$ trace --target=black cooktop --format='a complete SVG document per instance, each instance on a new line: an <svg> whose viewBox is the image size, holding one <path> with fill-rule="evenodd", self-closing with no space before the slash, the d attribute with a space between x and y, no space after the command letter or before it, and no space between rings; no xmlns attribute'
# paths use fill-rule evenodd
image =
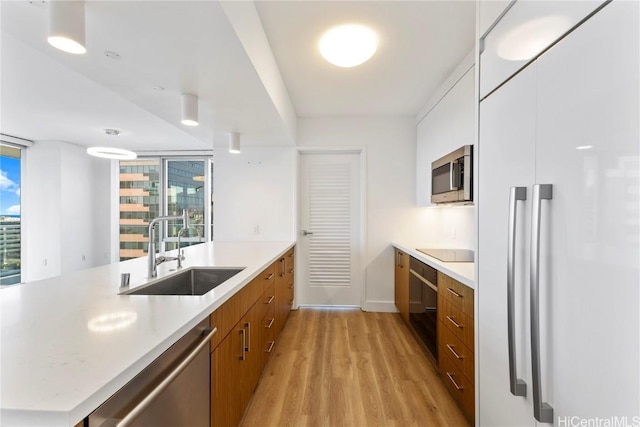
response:
<svg viewBox="0 0 640 427"><path fill-rule="evenodd" d="M416 249L420 252L438 259L445 262L474 262L474 250L458 249Z"/></svg>

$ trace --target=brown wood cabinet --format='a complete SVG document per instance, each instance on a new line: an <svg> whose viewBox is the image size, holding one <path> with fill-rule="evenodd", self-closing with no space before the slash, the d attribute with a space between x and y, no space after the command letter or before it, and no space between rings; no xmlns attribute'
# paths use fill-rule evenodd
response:
<svg viewBox="0 0 640 427"><path fill-rule="evenodd" d="M263 271L255 278L210 315L210 326L219 328L211 343L211 426L237 426L240 422L247 406L256 388L265 365L276 341L279 331L276 327L278 312L282 323L280 329L284 326L293 298L293 248L284 255L282 264L279 259ZM277 292L281 287L280 302ZM284 275L279 275L284 270Z"/></svg>
<svg viewBox="0 0 640 427"><path fill-rule="evenodd" d="M275 334L278 335L282 329L290 312L294 298L294 249L292 248L276 262L276 286L275 293L276 297L275 318Z"/></svg>
<svg viewBox="0 0 640 427"><path fill-rule="evenodd" d="M460 404L467 418L474 424L475 412L475 397L474 338L474 290L438 271L438 349L439 367L442 378L451 394Z"/></svg>
<svg viewBox="0 0 640 427"><path fill-rule="evenodd" d="M395 256L395 300L395 304L404 320L409 324L409 262L410 256L396 248L394 252Z"/></svg>

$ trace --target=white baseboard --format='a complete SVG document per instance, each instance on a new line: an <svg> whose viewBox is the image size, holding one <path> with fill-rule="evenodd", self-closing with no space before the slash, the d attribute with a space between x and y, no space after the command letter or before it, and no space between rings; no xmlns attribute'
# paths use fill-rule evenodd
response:
<svg viewBox="0 0 640 427"><path fill-rule="evenodd" d="M391 312L393 313L398 312L394 302L390 301L366 301L362 309L368 312Z"/></svg>

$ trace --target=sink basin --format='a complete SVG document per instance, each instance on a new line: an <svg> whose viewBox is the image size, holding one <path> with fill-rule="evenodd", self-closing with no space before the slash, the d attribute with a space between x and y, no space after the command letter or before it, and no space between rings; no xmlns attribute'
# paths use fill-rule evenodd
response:
<svg viewBox="0 0 640 427"><path fill-rule="evenodd" d="M142 287L121 293L128 295L203 295L229 279L245 268L210 268L202 267L200 268L192 268Z"/></svg>

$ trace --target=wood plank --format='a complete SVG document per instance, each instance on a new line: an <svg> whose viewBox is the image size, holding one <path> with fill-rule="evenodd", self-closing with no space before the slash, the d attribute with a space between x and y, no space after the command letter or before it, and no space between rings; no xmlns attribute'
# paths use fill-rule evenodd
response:
<svg viewBox="0 0 640 427"><path fill-rule="evenodd" d="M366 313L359 310L305 309L293 311L284 327L241 424L245 427L258 426L435 426L464 426L469 425L462 412L448 392L437 371L398 313Z"/></svg>

